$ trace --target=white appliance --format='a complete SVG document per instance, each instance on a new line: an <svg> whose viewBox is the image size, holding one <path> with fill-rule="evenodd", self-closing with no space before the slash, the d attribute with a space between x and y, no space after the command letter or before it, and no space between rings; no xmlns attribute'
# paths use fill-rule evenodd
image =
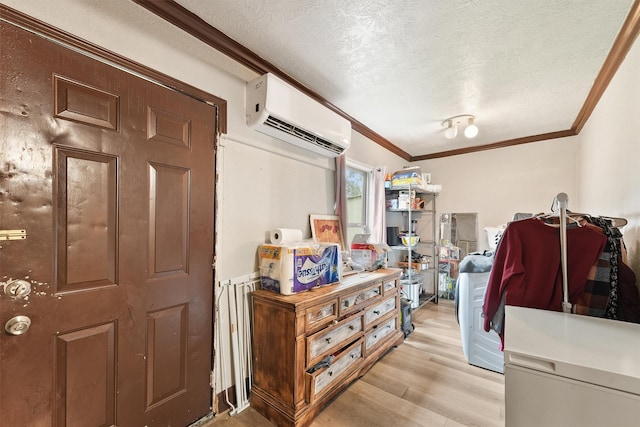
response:
<svg viewBox="0 0 640 427"><path fill-rule="evenodd" d="M248 126L258 131L326 157L335 157L340 155L350 146L351 136L351 122L309 96L270 73L268 73L246 84L246 118Z"/></svg>
<svg viewBox="0 0 640 427"><path fill-rule="evenodd" d="M564 426L601 427L605 426L628 427L640 425L640 325L636 324L572 314L519 307L507 306L505 324L505 403L506 427L547 427Z"/></svg>
<svg viewBox="0 0 640 427"><path fill-rule="evenodd" d="M483 326L483 313L482 308L484 301L484 296L488 281L490 272L473 273L469 272L461 272L458 278L458 319L460 327L463 352L469 363L473 365L501 373L503 372L504 360L499 335L494 331L485 332Z"/></svg>

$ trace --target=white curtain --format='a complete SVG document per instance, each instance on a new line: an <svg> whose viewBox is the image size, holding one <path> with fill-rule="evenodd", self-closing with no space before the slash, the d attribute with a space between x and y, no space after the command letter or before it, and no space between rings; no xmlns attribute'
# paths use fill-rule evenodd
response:
<svg viewBox="0 0 640 427"><path fill-rule="evenodd" d="M346 193L346 155L343 155L336 157L335 188L335 192L336 198L334 208L335 215L339 216L341 227L341 231L345 247L340 249L347 252L350 248L350 243L347 241L348 237L347 229L348 230L347 206Z"/></svg>
<svg viewBox="0 0 640 427"><path fill-rule="evenodd" d="M386 173L386 166L374 168L373 174L372 199L372 210L370 218L370 242L375 243L386 243L386 223L385 190L384 185Z"/></svg>
<svg viewBox="0 0 640 427"><path fill-rule="evenodd" d="M369 226L370 242L375 243L386 243L386 223L385 190L384 185L386 173L386 166L382 167L374 168L373 173L373 182L371 186L371 211L368 218ZM336 196L334 212L340 219L341 226L345 247L341 250L350 250L350 242L347 241L348 235L347 200L346 196L346 155L336 156L335 191Z"/></svg>

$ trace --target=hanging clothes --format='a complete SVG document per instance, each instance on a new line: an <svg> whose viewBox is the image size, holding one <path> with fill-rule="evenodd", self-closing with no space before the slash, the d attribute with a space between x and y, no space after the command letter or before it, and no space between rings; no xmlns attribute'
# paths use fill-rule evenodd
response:
<svg viewBox="0 0 640 427"><path fill-rule="evenodd" d="M636 323L640 323L640 293L636 284L636 277L634 272L619 258L619 276L619 302L617 317L618 320Z"/></svg>
<svg viewBox="0 0 640 427"><path fill-rule="evenodd" d="M592 268L587 279L583 293L579 297L573 307L573 312L577 314L605 318L607 311L607 307L609 306L611 286L611 253L605 248Z"/></svg>
<svg viewBox="0 0 640 427"><path fill-rule="evenodd" d="M574 307L574 313L599 317L605 317L611 319L617 319L618 306L619 258L621 257L622 235L618 228L613 227L606 219L600 217L584 216L584 220L607 237L607 241L605 247L588 278L584 292L579 298Z"/></svg>
<svg viewBox="0 0 640 427"><path fill-rule="evenodd" d="M497 331L502 339L505 329L499 326L504 320L500 313L495 319L495 314L501 312L501 300L507 305L561 311L563 298L560 249L559 228L546 224L536 217L513 222L508 225L497 248L493 268L490 275L483 306L485 332L498 325ZM567 229L567 242L569 248L576 248L568 252L568 269L569 301L575 302L584 289L587 278L591 269L604 249L607 239L602 233L590 227L574 227Z"/></svg>

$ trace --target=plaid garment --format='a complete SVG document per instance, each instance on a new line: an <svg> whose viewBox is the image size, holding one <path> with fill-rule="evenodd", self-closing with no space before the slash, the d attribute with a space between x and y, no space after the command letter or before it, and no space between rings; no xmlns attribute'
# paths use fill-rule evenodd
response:
<svg viewBox="0 0 640 427"><path fill-rule="evenodd" d="M611 265L610 260L611 254L605 249L591 269L588 276L584 291L580 296L574 306L574 311L576 314L587 315L597 317L605 317L607 307L609 302L610 286L610 277Z"/></svg>
<svg viewBox="0 0 640 427"><path fill-rule="evenodd" d="M574 306L574 313L598 317L603 317L616 320L618 316L618 262L620 251L622 235L619 229L611 226L608 221L600 217L587 216L583 218L601 230L607 238L607 242L605 248L589 273L585 289Z"/></svg>

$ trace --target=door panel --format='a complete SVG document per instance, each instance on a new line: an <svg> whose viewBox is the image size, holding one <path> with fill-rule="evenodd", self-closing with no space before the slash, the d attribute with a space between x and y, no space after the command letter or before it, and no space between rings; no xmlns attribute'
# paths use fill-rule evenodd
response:
<svg viewBox="0 0 640 427"><path fill-rule="evenodd" d="M56 408L56 419L57 425L70 426L110 426L115 424L116 414L115 394L116 380L116 351L115 347L116 327L115 323L109 323L71 332L57 335L55 345L55 374L56 382L54 388L58 397Z"/></svg>
<svg viewBox="0 0 640 427"><path fill-rule="evenodd" d="M185 392L187 367L186 363L187 337L188 332L187 327L188 312L186 304L149 313L147 325L147 343L148 353L146 399L147 410L157 406L171 397Z"/></svg>
<svg viewBox="0 0 640 427"><path fill-rule="evenodd" d="M173 167L168 165L150 164L149 169L150 176L149 213L149 266L150 278L154 278L169 275L177 275L188 274L188 223L190 183L190 172L186 169Z"/></svg>
<svg viewBox="0 0 640 427"><path fill-rule="evenodd" d="M62 293L88 289L116 284L117 238L117 157L100 153L93 153L66 148L54 147L54 175L56 183L56 206L54 227L56 232L57 240L55 251L57 270L56 293ZM92 219L90 223L82 220L87 217Z"/></svg>
<svg viewBox="0 0 640 427"><path fill-rule="evenodd" d="M0 60L1 161L0 166L0 229L27 229L27 239L0 244L0 282L22 279L31 283L32 293L26 298L12 298L0 290L0 325L20 314L31 319L30 329L21 336L0 332L0 424L10 426L184 426L210 412L209 372L211 368L213 215L215 112L214 107L87 57L1 21L2 56Z"/></svg>

